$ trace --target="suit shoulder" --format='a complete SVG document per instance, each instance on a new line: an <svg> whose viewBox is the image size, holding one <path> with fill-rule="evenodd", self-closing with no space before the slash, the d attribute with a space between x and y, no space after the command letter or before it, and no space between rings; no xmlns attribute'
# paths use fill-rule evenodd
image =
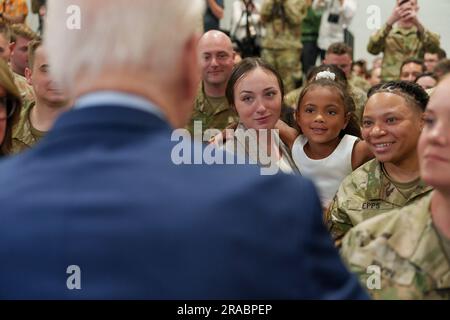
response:
<svg viewBox="0 0 450 320"><path fill-rule="evenodd" d="M314 210L321 211L320 202L314 184L309 180L303 177L283 174L282 173L274 175L266 176L258 174L255 175L253 171L245 170L244 166L233 174L225 172L228 182L227 192L231 195L235 195L239 197L245 197L252 206L257 204L259 210L278 213L282 211L293 213L300 211L304 212ZM237 176L238 172L239 179L233 178Z"/></svg>

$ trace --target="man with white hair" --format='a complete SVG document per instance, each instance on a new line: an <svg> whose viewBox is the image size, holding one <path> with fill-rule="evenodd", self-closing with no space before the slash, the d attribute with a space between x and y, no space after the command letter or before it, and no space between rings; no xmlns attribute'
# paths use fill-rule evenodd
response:
<svg viewBox="0 0 450 320"><path fill-rule="evenodd" d="M133 6L126 0L49 0L48 5L48 22L45 43L54 75L76 98L74 108L60 117L54 127L36 147L17 157L8 159L0 164L0 262L0 298L117 299L215 299L366 298L365 294L343 265L322 223L320 204L311 181L282 175L261 177L257 166L177 165L170 158L176 143L171 142L172 128L183 128L189 119L199 80L198 76L196 21L204 5L202 0L133 1ZM81 30L66 28L66 10L69 5L78 5L82 16Z"/></svg>

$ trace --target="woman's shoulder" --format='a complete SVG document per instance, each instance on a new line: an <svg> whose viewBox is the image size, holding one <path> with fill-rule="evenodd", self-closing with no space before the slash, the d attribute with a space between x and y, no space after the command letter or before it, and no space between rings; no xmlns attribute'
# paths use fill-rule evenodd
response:
<svg viewBox="0 0 450 320"><path fill-rule="evenodd" d="M337 150L338 151L342 149L348 149L353 150L355 143L357 143L360 139L357 137L349 134L345 134L341 139L335 151Z"/></svg>
<svg viewBox="0 0 450 320"><path fill-rule="evenodd" d="M294 141L293 148L303 148L304 146L308 141L307 136L306 138L303 134L299 134Z"/></svg>
<svg viewBox="0 0 450 320"><path fill-rule="evenodd" d="M342 142L347 143L352 143L352 144L359 140L360 140L360 138L356 136L350 134L346 134L342 137L341 142L342 144Z"/></svg>
<svg viewBox="0 0 450 320"><path fill-rule="evenodd" d="M362 222L353 228L350 232L364 241L360 242L366 245L378 237L383 237L391 239L391 244L398 243L405 234L405 226L410 226L410 228L423 228L430 218L430 212L429 208L432 196L432 193L429 194L406 206L386 212ZM398 236L392 237L398 232ZM419 231L416 235L420 235Z"/></svg>
<svg viewBox="0 0 450 320"><path fill-rule="evenodd" d="M359 167L351 173L344 179L343 184L350 184L356 186L362 186L369 183L369 181L377 180L381 180L382 171L379 163L376 159L372 159Z"/></svg>
<svg viewBox="0 0 450 320"><path fill-rule="evenodd" d="M344 238L342 242L341 256L353 272L355 272L363 278L367 277L367 268L374 265L385 271L390 271L382 274L382 288L373 297L381 298L394 297L400 299L411 298L411 295L423 296L432 291L436 292L435 284L439 276L430 266L448 269L448 265L443 258L442 250L439 245L435 232L431 226L431 215L429 209L432 193L414 203L399 209L384 213L363 222L351 229ZM420 274L421 279L428 279L427 283L423 282L419 284L413 280ZM435 252L431 257L428 252Z"/></svg>

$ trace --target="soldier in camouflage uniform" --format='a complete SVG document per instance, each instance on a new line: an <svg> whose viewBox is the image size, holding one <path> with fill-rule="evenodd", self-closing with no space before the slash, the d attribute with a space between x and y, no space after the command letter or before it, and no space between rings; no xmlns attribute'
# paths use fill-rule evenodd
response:
<svg viewBox="0 0 450 320"><path fill-rule="evenodd" d="M35 97L35 101L25 101L20 114L20 118L13 128L12 154L16 154L30 148L42 138L52 126L57 117L63 112L67 110L67 106L70 105L69 100L63 91L57 89L56 85L49 75L48 68L47 56L41 42L37 39L29 43L28 51L30 67L27 71L28 81L32 82Z"/></svg>
<svg viewBox="0 0 450 320"><path fill-rule="evenodd" d="M425 29L418 19L417 14L418 9L417 0L412 0L399 6L400 0L397 0L397 5L387 23L370 38L367 49L369 53L376 55L380 53L384 55L382 67L382 80L387 81L399 79L400 70L400 66L405 59L412 57L423 59L424 51L439 48L440 44L440 36Z"/></svg>
<svg viewBox="0 0 450 320"><path fill-rule="evenodd" d="M333 43L328 49L325 56L323 63L328 64L333 64L339 67L344 72L346 76L354 97L356 109L355 114L360 122L364 109L364 105L366 100L366 96L367 90L371 87L369 83L365 80L359 77L353 75L351 71L352 66L352 62L353 50L349 46L344 43L338 43Z"/></svg>
<svg viewBox="0 0 450 320"><path fill-rule="evenodd" d="M302 47L301 36L301 24L307 12L307 5L305 0L265 0L262 5L261 10L261 19L266 30L266 35L262 41L262 52L261 57L270 64L274 66L282 76L286 92L293 90L302 77L302 69L300 60Z"/></svg>
<svg viewBox="0 0 450 320"><path fill-rule="evenodd" d="M11 40L11 31L8 24L3 21L0 21L0 57L8 64L11 56L10 44ZM27 82L26 78L16 73L12 72L13 74L15 83L21 95L22 100L30 102L34 100L34 94L31 86Z"/></svg>
<svg viewBox="0 0 450 320"><path fill-rule="evenodd" d="M204 85L202 85L198 92L195 103L192 119L187 129L193 134L194 132L194 121L201 121L202 125L202 131L209 129L214 129L223 130L229 125L238 121L238 117L236 111L229 105L225 96L217 97L208 97L205 92Z"/></svg>
<svg viewBox="0 0 450 320"><path fill-rule="evenodd" d="M422 60L414 58L409 58L402 62L402 63L400 67L400 80L405 81L415 82L416 78L421 74L425 72L426 68L424 63Z"/></svg>
<svg viewBox="0 0 450 320"><path fill-rule="evenodd" d="M19 119L22 102L21 99L20 94L14 82L12 73L6 62L2 59L0 59L0 86L2 89L2 96L0 103L0 158L11 153L12 143L12 129L14 125Z"/></svg>
<svg viewBox="0 0 450 320"><path fill-rule="evenodd" d="M371 86L369 82L359 76L357 76L353 74L350 75L349 84L350 86L358 88L364 92L366 92L366 93L370 90Z"/></svg>
<svg viewBox="0 0 450 320"><path fill-rule="evenodd" d="M339 67L346 75L349 84L353 87L359 88L367 93L371 86L366 80L360 77L353 75L352 70L352 63L353 51L351 47L344 43L338 42L333 44L327 49L323 63L326 64L333 64Z"/></svg>
<svg viewBox="0 0 450 320"><path fill-rule="evenodd" d="M436 88L425 113L426 123L419 140L418 147L421 174L424 181L436 189L412 205L382 215L358 225L347 234L342 243L342 257L350 269L359 275L364 287L367 283L372 287L369 291L375 299L450 299L450 231L448 227L450 219L450 161L450 107L448 103L450 96L450 78L446 78ZM378 266L380 273L378 289L374 288L373 274L366 273L369 266Z"/></svg>
<svg viewBox="0 0 450 320"><path fill-rule="evenodd" d="M343 181L333 201L328 210L326 219L328 227L334 239L339 240L353 227L364 221L380 214L406 205L429 193L432 189L419 179L407 184L400 184L390 179L381 163L374 158L356 170Z"/></svg>
<svg viewBox="0 0 450 320"><path fill-rule="evenodd" d="M11 154L17 154L30 148L38 142L41 138L45 136L46 132L34 128L30 120L30 112L35 105L35 101L31 102L27 101L29 102L25 102L21 110L20 117L18 123L14 126L13 131L13 138L12 145Z"/></svg>
<svg viewBox="0 0 450 320"><path fill-rule="evenodd" d="M344 179L327 212L326 217L328 227L337 244L349 229L363 221L388 211L404 206L417 200L430 192L432 188L426 185L420 178L419 167L417 161L417 142L423 126L423 113L428 101L428 96L424 90L415 83L403 82L390 82L371 92L363 118L362 135L376 158L366 163Z"/></svg>
<svg viewBox="0 0 450 320"><path fill-rule="evenodd" d="M341 254L349 269L358 275L363 286L367 288L373 273L368 272L368 266L375 266L380 268L380 279L379 288L369 288L368 292L376 299L450 299L450 263L448 259L450 252L450 240L439 233L433 223L430 211L430 204L432 192L418 201L403 208L386 213L364 222L349 231L343 240Z"/></svg>
<svg viewBox="0 0 450 320"><path fill-rule="evenodd" d="M26 102L30 103L34 101L35 100L34 95L34 93L31 85L27 82L26 78L16 73L13 73L15 83L21 95L23 101Z"/></svg>
<svg viewBox="0 0 450 320"><path fill-rule="evenodd" d="M13 71L15 82L21 94L24 104L32 103L35 99L33 90L31 84L30 86L25 77L25 69L28 65L28 61L26 53L24 56L23 51L27 49L30 42L38 38L37 34L32 31L29 27L23 24L15 24L11 26L12 35L11 40L14 44L11 54L10 63L11 61L11 68Z"/></svg>
<svg viewBox="0 0 450 320"><path fill-rule="evenodd" d="M34 40L38 38L37 34L26 25L24 24L13 24L11 27L11 42L13 43L11 55L10 60L11 69L16 73L22 76L25 76L25 69L28 65L28 60L27 51L29 43Z"/></svg>
<svg viewBox="0 0 450 320"><path fill-rule="evenodd" d="M202 70L202 83L197 95L192 118L187 127L192 135L194 132L194 121L201 121L202 125L202 130L213 129L223 130L230 124L237 120L237 114L229 105L225 96L225 92L227 83L234 65L234 56L235 56L230 38L225 34L219 31L212 30L205 33L200 40L198 45L198 49L200 57L200 63Z"/></svg>

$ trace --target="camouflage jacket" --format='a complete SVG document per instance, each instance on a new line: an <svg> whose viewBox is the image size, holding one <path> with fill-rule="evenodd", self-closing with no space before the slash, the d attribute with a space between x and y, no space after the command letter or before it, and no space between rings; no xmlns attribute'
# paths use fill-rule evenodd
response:
<svg viewBox="0 0 450 320"><path fill-rule="evenodd" d="M232 123L238 121L238 116L234 109L229 105L225 97L215 98L206 96L202 85L198 92L195 103L192 118L187 128L193 135L194 125L194 121L202 121L202 128L203 132L208 129L215 129L222 130Z"/></svg>
<svg viewBox="0 0 450 320"><path fill-rule="evenodd" d="M30 103L34 101L35 100L34 93L32 86L28 84L26 78L18 74L13 72L14 80L15 83L18 89L22 99L24 102L24 104Z"/></svg>
<svg viewBox="0 0 450 320"><path fill-rule="evenodd" d="M372 285L368 292L376 299L450 299L450 263L441 243L440 237L433 224L429 208L432 192L412 205L383 214L365 222L350 230L343 240L341 252L344 261L350 269L358 275L364 287L369 287L370 279L375 272L368 272L368 266L377 266L379 273L379 284L378 289Z"/></svg>
<svg viewBox="0 0 450 320"><path fill-rule="evenodd" d="M348 81L348 82L350 86L358 88L367 93L370 90L371 86L369 82L362 78L361 77L352 75Z"/></svg>
<svg viewBox="0 0 450 320"><path fill-rule="evenodd" d="M262 41L262 46L267 49L302 49L301 36L301 24L307 13L307 5L305 0L265 0L261 8L261 18L266 31L266 35ZM282 19L280 15L275 12L277 11L283 11L285 19ZM285 10L276 10L281 7Z"/></svg>
<svg viewBox="0 0 450 320"><path fill-rule="evenodd" d="M297 88L285 94L284 99L284 103L288 106L295 110L297 109L298 102L301 92L303 89L303 87L299 87L301 88Z"/></svg>
<svg viewBox="0 0 450 320"><path fill-rule="evenodd" d="M326 214L327 225L334 239L338 241L354 226L370 218L391 210L402 207L416 200L429 193L432 189L421 181L416 185L407 198L401 192L388 178L384 173L379 162L375 158L360 167L344 179L337 192Z"/></svg>
<svg viewBox="0 0 450 320"><path fill-rule="evenodd" d="M416 27L406 29L394 26L391 30L390 26L384 25L381 29L371 36L367 50L372 54L376 55L380 53L384 54L381 76L384 81L399 80L400 68L404 60L411 57L422 58L425 50L440 47L440 36L427 30L420 33Z"/></svg>
<svg viewBox="0 0 450 320"><path fill-rule="evenodd" d="M34 107L35 103L33 102L29 102L25 104L21 110L19 121L17 123L13 128L12 143L12 147L11 154L17 154L25 150L30 148L40 140L46 133L38 130L33 127L30 120L30 110Z"/></svg>
<svg viewBox="0 0 450 320"><path fill-rule="evenodd" d="M367 101L367 92L362 89L356 86L354 86L350 85L352 97L355 103L355 110L354 112L357 119L358 123L361 126L362 119L365 106L365 105Z"/></svg>

